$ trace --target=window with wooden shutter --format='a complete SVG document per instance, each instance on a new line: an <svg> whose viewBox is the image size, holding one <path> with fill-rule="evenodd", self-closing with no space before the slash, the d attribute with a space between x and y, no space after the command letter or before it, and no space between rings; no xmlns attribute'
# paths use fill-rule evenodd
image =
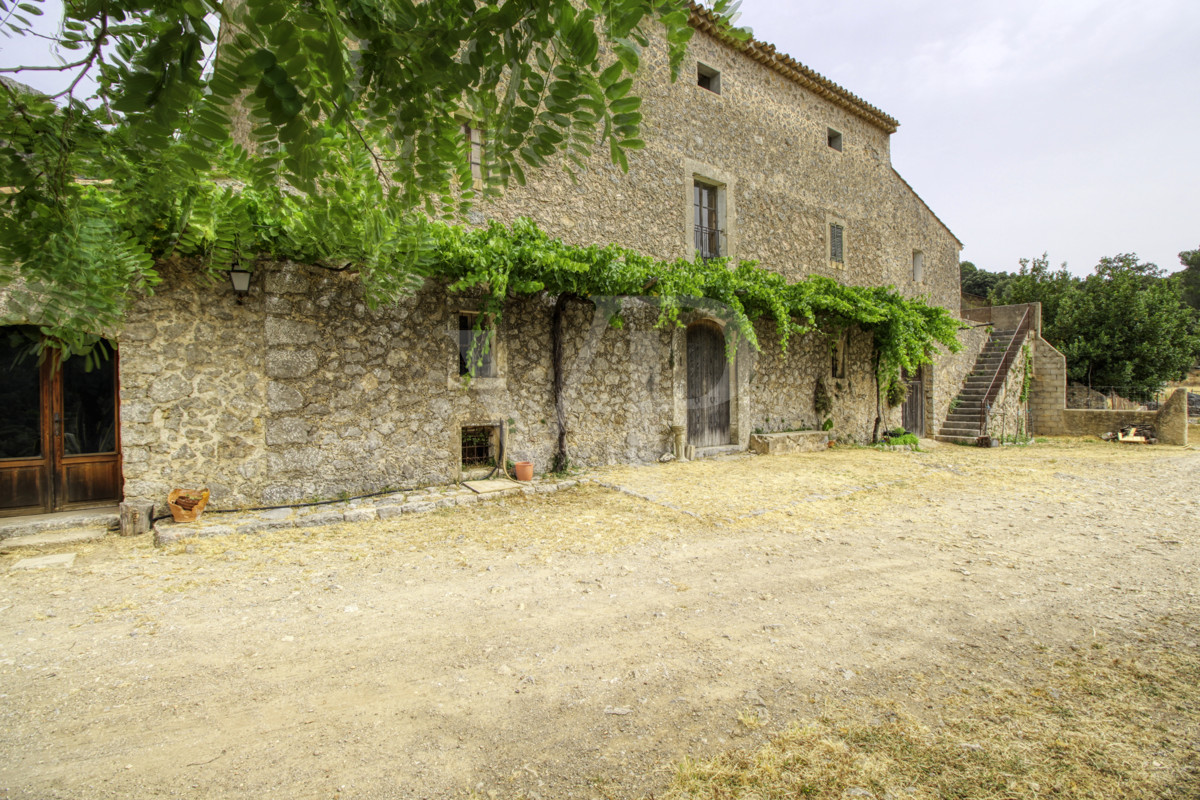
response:
<svg viewBox="0 0 1200 800"><path fill-rule="evenodd" d="M844 263L844 230L842 225L830 223L829 242L829 255L830 261L840 264Z"/></svg>

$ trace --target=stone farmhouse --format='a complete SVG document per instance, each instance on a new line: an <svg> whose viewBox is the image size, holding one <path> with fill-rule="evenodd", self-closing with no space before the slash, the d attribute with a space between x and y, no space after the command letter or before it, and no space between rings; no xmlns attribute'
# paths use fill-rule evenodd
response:
<svg viewBox="0 0 1200 800"><path fill-rule="evenodd" d="M9 370L0 394L13 415L0 439L0 515L24 514L115 503L162 508L172 487L210 487L212 508L258 507L455 481L470 467L500 456L549 469L557 436L550 361L552 297L512 301L495 330L472 334L477 302L431 284L394 306L370 311L355 276L294 262L259 264L244 298L183 268L163 265L164 284L131 308L109 369L88 373L68 362L62 371ZM761 41L737 42L720 34L704 10L696 5L691 22L697 30L679 81L670 82L664 45L649 47L640 79L646 148L633 155L627 175L598 157L578 184L548 170L473 213L472 222L528 216L552 235L581 244L612 241L663 259L701 254L753 259L793 280L815 273L858 285L885 285L958 311L960 242L890 164L891 136L899 124L884 112ZM729 362L719 314L696 309L681 328L655 328L656 309L627 297L624 326L615 329L585 304L570 305L565 345L567 441L575 465L654 461L675 449L675 428L699 456L746 449L753 433L820 427L828 416L838 436L869 440L876 407L868 334L852 330L835 342L820 334L797 339L782 354L769 325L760 330L761 353L743 346ZM911 390L903 407L885 411L885 423L934 436L956 408L956 397L988 341L987 327L963 330L964 349L909 377ZM463 351L476 335L491 335L493 346L473 381L463 384ZM813 403L819 382L826 388L833 411L818 415ZM1012 421L1024 413L1009 390Z"/></svg>

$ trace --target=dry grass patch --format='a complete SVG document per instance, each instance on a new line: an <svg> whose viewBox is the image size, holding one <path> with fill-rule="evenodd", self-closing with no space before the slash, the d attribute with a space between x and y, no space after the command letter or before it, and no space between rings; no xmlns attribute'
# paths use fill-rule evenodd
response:
<svg viewBox="0 0 1200 800"><path fill-rule="evenodd" d="M696 521L681 513L593 485L584 485L548 495L517 496L420 514L405 515L382 521L334 525L305 529L283 529L256 534L182 540L169 546L166 552L217 555L232 552L298 556L336 551L354 559L417 550L437 550L473 544L491 550L522 551L542 555L553 552L586 553L609 553L653 537L674 538Z"/></svg>
<svg viewBox="0 0 1200 800"><path fill-rule="evenodd" d="M1042 654L1022 666L1023 675L989 683L973 673L945 673L948 681L973 688L908 712L894 699L867 700L851 708L831 707L816 721L791 726L755 752L732 752L704 762L685 761L662 800L690 798L823 799L846 798L1020 800L1039 798L1157 798L1179 800L1200 796L1200 656L1195 645L1196 627L1163 619L1150 641L1131 643L1118 653L1102 645L1056 655Z"/></svg>

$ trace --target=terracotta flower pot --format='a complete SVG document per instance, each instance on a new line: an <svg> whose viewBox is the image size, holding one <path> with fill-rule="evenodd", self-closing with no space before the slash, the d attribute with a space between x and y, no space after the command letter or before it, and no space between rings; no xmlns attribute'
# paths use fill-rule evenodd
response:
<svg viewBox="0 0 1200 800"><path fill-rule="evenodd" d="M168 505L175 522L190 522L196 520L204 510L210 495L208 488L197 490L187 490L176 488L169 493L168 500Z"/></svg>
<svg viewBox="0 0 1200 800"><path fill-rule="evenodd" d="M532 462L526 461L521 461L514 464L516 479L523 482L531 481L533 476L533 466Z"/></svg>

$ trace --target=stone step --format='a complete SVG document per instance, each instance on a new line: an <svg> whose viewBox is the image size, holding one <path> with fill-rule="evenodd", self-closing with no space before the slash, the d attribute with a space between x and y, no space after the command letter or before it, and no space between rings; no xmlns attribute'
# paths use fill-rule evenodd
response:
<svg viewBox="0 0 1200 800"><path fill-rule="evenodd" d="M116 530L119 526L119 513L115 506L94 509L0 518L0 542L8 547L11 543L7 540L18 537L26 537L39 534L83 529Z"/></svg>
<svg viewBox="0 0 1200 800"><path fill-rule="evenodd" d="M934 437L937 442L976 446L976 436L963 436L939 434Z"/></svg>
<svg viewBox="0 0 1200 800"><path fill-rule="evenodd" d="M954 425L946 424L939 430L939 434L961 436L980 436L978 424L974 425Z"/></svg>
<svg viewBox="0 0 1200 800"><path fill-rule="evenodd" d="M19 549L44 549L61 546L65 546L102 539L109 533L106 527L87 527L16 536L5 539L0 543L0 549L9 551Z"/></svg>
<svg viewBox="0 0 1200 800"><path fill-rule="evenodd" d="M744 452L744 449L738 445L727 445L703 447L697 447L695 453L695 458L698 460L702 458L708 458L734 454Z"/></svg>

